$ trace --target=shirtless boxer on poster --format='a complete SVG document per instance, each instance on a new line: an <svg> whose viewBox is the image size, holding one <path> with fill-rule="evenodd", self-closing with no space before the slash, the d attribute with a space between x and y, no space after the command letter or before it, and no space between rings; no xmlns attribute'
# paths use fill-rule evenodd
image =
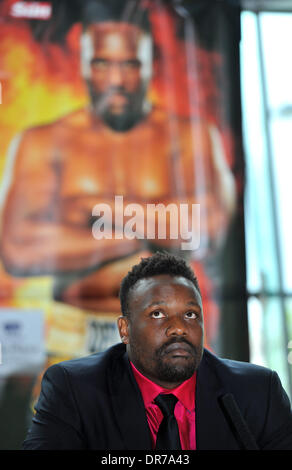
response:
<svg viewBox="0 0 292 470"><path fill-rule="evenodd" d="M235 193L234 181L218 142L218 132L206 123L167 116L163 111L150 108L147 98L147 89L151 74L151 37L142 28L129 22L107 21L90 23L84 32L82 56L84 75L88 85L91 104L89 108L75 112L51 124L41 126L25 131L12 147L10 181L3 208L1 254L5 269L14 276L54 275L55 279L55 299L93 311L119 312L118 293L120 282L131 266L158 248L179 250L181 240L155 239L148 243L146 239L110 239L96 240L92 234L92 208L100 202L112 205L116 195L123 195L124 204L135 202L144 206L148 203L163 204L186 202L201 204L201 238L207 238L212 243L224 236L234 207Z"/></svg>

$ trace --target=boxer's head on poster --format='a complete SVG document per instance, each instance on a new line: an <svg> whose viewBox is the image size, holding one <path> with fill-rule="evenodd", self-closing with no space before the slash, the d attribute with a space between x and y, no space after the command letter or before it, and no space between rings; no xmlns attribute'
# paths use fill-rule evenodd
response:
<svg viewBox="0 0 292 470"><path fill-rule="evenodd" d="M149 106L146 99L147 89L152 73L152 43L149 24L146 12L140 9L137 15L135 8L131 8L131 1L126 7L120 4L125 2L108 2L94 1L87 4L84 15L84 30L82 35L81 46L82 74L88 86L93 112L103 120L108 126L117 131L127 131L142 119Z"/></svg>

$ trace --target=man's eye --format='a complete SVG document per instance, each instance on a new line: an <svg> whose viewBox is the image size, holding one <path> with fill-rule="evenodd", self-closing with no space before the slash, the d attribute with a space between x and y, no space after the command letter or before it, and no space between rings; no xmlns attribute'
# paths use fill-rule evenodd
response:
<svg viewBox="0 0 292 470"><path fill-rule="evenodd" d="M134 59L132 60L124 61L122 64L123 68L128 69L137 69L141 66L141 62L138 60Z"/></svg>
<svg viewBox="0 0 292 470"><path fill-rule="evenodd" d="M164 314L160 311L155 311L151 313L151 317L154 318L163 318L164 316Z"/></svg>
<svg viewBox="0 0 292 470"><path fill-rule="evenodd" d="M91 65L95 68L100 70L105 69L107 69L109 65L108 61L107 61L100 59L99 59L96 58L91 61Z"/></svg>
<svg viewBox="0 0 292 470"><path fill-rule="evenodd" d="M193 311L190 311L188 312L184 315L188 318L196 318L198 317L198 313Z"/></svg>

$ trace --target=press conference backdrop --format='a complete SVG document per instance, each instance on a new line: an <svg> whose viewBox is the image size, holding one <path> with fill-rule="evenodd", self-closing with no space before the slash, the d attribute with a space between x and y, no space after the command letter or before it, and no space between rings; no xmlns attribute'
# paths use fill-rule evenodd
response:
<svg viewBox="0 0 292 470"><path fill-rule="evenodd" d="M243 200L244 170L242 146L239 69L240 12L234 1L213 2L138 1L80 1L20 2L5 0L0 3L0 66L1 100L0 110L1 194L0 333L1 349L0 382L0 445L3 449L18 448L25 434L44 369L53 363L103 350L119 340L116 321L120 313L118 295L120 281L134 263L158 250L165 250L182 255L191 263L199 280L203 298L205 327L205 345L219 354L242 360L249 360L247 327ZM171 205L165 213L164 232L159 235L157 217L147 232L147 209L159 205L161 210ZM188 242L179 228L181 220L187 221ZM196 203L200 205L200 218L191 210ZM181 213L182 207L188 207L187 212Z"/></svg>

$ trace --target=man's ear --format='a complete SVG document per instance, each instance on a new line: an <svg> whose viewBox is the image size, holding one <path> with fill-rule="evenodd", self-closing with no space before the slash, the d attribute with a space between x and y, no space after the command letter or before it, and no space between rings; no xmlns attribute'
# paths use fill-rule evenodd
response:
<svg viewBox="0 0 292 470"><path fill-rule="evenodd" d="M127 316L120 316L117 321L118 327L119 332L121 340L124 344L129 344L129 320Z"/></svg>

